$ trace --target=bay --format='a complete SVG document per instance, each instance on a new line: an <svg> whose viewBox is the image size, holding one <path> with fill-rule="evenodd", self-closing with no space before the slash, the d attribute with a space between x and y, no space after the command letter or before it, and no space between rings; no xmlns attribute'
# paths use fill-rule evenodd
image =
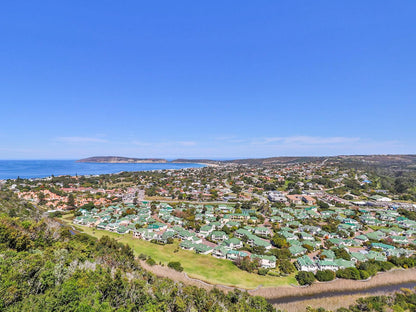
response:
<svg viewBox="0 0 416 312"><path fill-rule="evenodd" d="M189 163L143 163L131 164L109 163L84 163L76 162L76 160L0 160L0 179L33 178L42 178L52 176L69 175L73 176L78 175L94 175L114 173L125 171L131 172L134 171L145 171L156 170L173 169L194 168L205 167L201 164Z"/></svg>

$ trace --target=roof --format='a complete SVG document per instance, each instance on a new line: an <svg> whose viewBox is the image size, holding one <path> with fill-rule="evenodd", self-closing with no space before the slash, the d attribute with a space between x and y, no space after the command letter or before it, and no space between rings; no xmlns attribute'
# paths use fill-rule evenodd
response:
<svg viewBox="0 0 416 312"><path fill-rule="evenodd" d="M297 261L300 266L314 266L315 264L308 256L304 255L304 256L297 258Z"/></svg>

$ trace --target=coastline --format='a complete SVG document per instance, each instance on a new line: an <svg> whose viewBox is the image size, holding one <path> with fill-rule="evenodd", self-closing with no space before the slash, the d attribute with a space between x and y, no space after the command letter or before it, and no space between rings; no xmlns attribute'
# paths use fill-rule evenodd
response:
<svg viewBox="0 0 416 312"><path fill-rule="evenodd" d="M14 180L19 177L23 179L40 179L63 176L89 176L107 174L116 174L122 172L136 172L162 170L178 170L190 168L201 168L207 164L189 163L174 163L170 162L164 163L105 163L101 162L97 163L78 162L74 160L0 160L0 180Z"/></svg>

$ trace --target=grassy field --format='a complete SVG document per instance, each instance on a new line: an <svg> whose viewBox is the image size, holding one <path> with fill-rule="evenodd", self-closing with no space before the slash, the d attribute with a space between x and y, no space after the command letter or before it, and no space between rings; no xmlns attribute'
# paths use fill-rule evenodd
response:
<svg viewBox="0 0 416 312"><path fill-rule="evenodd" d="M75 226L85 233L93 236L99 238L105 235L117 239L119 242L128 243L137 255L142 253L152 257L158 263L166 264L171 261L180 261L183 267L188 276L202 280L211 284L218 284L239 287L239 288L252 289L260 285L267 287L288 285L292 283L297 284L294 275L283 277L261 276L257 274L248 273L237 268L230 260L218 259L209 255L199 255L192 251L188 251L178 248L178 242L166 245L158 245L139 239L133 238L131 234L125 234L123 235L102 230L98 230L82 226ZM68 215L61 220L70 223Z"/></svg>

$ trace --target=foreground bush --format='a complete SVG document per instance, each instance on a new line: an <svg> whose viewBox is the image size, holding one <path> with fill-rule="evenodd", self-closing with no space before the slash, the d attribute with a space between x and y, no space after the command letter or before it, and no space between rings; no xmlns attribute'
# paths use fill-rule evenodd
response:
<svg viewBox="0 0 416 312"><path fill-rule="evenodd" d="M183 267L182 267L180 262L169 262L168 265L168 267L173 269L179 272L182 272L183 271Z"/></svg>
<svg viewBox="0 0 416 312"><path fill-rule="evenodd" d="M317 271L316 275L315 275L317 280L322 282L325 281L332 281L335 277L335 272L334 272L330 270L320 270L322 271Z"/></svg>
<svg viewBox="0 0 416 312"><path fill-rule="evenodd" d="M313 273L312 272L300 271L295 277L299 284L302 285L310 285L315 281L315 277Z"/></svg>

